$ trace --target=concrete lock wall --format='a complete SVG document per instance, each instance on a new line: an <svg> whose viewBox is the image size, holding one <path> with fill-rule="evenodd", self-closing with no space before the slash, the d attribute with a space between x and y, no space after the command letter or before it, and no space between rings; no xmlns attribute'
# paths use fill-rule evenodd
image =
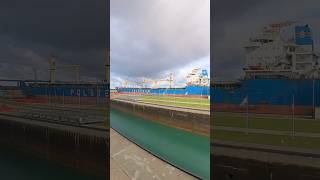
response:
<svg viewBox="0 0 320 180"><path fill-rule="evenodd" d="M139 104L132 102L121 101L115 100L111 100L111 108L112 108L139 116L149 120L155 121L165 125L177 128L182 129L198 134L203 135L210 136L210 117L209 113L199 113L183 111L174 110L172 109L162 108L146 105Z"/></svg>
<svg viewBox="0 0 320 180"><path fill-rule="evenodd" d="M101 137L83 134L78 132L74 132L39 126L37 126L25 123L16 122L0 118L0 140L1 144L7 145L21 151L58 163L61 165L77 169L82 172L100 177L109 177L109 162L108 158L109 152L109 140L105 137Z"/></svg>

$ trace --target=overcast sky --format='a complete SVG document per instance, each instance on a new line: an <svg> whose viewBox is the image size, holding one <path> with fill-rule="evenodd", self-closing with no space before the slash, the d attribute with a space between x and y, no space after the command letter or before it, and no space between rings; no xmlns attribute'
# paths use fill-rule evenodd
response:
<svg viewBox="0 0 320 180"><path fill-rule="evenodd" d="M57 56L57 73L58 80L74 80L74 73L70 73L70 69L63 69L58 66L73 64L79 64L81 79L88 80L103 79L104 63L104 56L103 51L107 44L109 32L108 21L109 21L106 0L27 0L0 0L0 7L0 78L8 78L13 79L17 78L24 79L29 79L33 78L33 69L37 69L39 79L48 80L49 75L48 70L49 66L48 62L48 58L51 53Z"/></svg>
<svg viewBox="0 0 320 180"><path fill-rule="evenodd" d="M209 69L210 63L210 0L115 0L111 0L111 32L110 37L111 45L111 86L119 86L122 81L125 80L136 82L141 82L143 77L153 79L160 79L165 78L170 72L174 73L176 84L181 84L185 83L185 77L192 69L197 67Z"/></svg>
<svg viewBox="0 0 320 180"><path fill-rule="evenodd" d="M245 60L244 45L248 40L249 37L259 31L268 24L275 22L279 22L289 20L300 21L298 22L308 24L312 27L315 44L315 48L319 53L320 41L320 13L319 9L320 5L320 1L316 0L307 0L303 1L299 0L243 0L239 1L229 0L215 0L213 5L212 11L213 15L212 20L211 36L212 40L211 49L212 58L211 63L212 67L211 70L214 79L225 80L234 80L238 78L242 75L242 69L245 65Z"/></svg>

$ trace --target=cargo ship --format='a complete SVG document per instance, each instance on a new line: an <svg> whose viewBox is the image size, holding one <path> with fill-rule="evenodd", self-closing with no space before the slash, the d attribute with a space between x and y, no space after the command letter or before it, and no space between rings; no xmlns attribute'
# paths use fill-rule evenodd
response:
<svg viewBox="0 0 320 180"><path fill-rule="evenodd" d="M0 97L13 100L20 103L49 103L86 105L90 105L105 104L108 102L110 89L109 90L110 85L108 79L109 68L108 59L109 55L107 53L107 58L105 66L105 79L100 81L94 82L86 82L80 81L79 72L79 65L67 65L68 68L72 68L76 73L76 77L75 81L71 82L61 81L57 81L55 77L56 75L56 63L54 55L49 57L50 69L50 80L22 80L4 79L0 79ZM12 85L5 85L10 84Z"/></svg>
<svg viewBox="0 0 320 180"><path fill-rule="evenodd" d="M61 104L68 105L99 105L106 104L109 97L109 84L104 82L84 82L80 83L60 82L56 82L54 83L46 81L22 80L0 80L1 84L8 81L12 82L16 85L9 85L11 86L4 85L0 86L0 98L3 99L9 100L13 102L29 104Z"/></svg>
<svg viewBox="0 0 320 180"><path fill-rule="evenodd" d="M212 81L212 94L213 98L211 100L213 111L244 112L249 111L253 113L280 114L288 115L293 113L299 115L314 116L315 108L320 105L320 78L319 73L320 68L318 60L318 56L315 52L311 28L308 24L302 24L298 22L290 21L270 24L262 29L262 31L251 37L245 46L246 60L246 64L243 69L244 73L243 77L234 81Z"/></svg>
<svg viewBox="0 0 320 180"><path fill-rule="evenodd" d="M109 84L104 82L80 82L76 83L76 82L72 83L68 82L50 82L28 81L19 81L19 88L22 92L25 98L17 101L21 102L23 101L30 102L45 102L49 103L70 104L93 105L98 104L102 103L102 102L106 103L109 93Z"/></svg>
<svg viewBox="0 0 320 180"><path fill-rule="evenodd" d="M183 87L176 87L173 83L174 79L172 73L170 74L168 78L163 79L159 80L145 80L140 83L131 83L125 82L122 87L116 87L116 92L124 94L128 93L131 94L145 94L156 95L179 96L197 97L204 98L210 98L210 89L209 85L210 81L208 76L207 69L195 68L186 76L186 85ZM164 81L169 82L169 86L165 87L159 87L159 82ZM145 87L147 82L152 82L152 85L149 87Z"/></svg>

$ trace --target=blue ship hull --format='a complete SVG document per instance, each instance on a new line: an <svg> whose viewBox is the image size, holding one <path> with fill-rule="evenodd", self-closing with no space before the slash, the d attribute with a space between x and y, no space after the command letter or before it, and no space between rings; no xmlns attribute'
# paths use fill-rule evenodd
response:
<svg viewBox="0 0 320 180"><path fill-rule="evenodd" d="M23 82L24 81L20 82L20 87L23 93L27 96L55 96L76 97L108 97L109 95L109 84L105 83L51 83L31 83Z"/></svg>
<svg viewBox="0 0 320 180"><path fill-rule="evenodd" d="M293 114L307 116L314 116L315 108L316 107L320 106L320 80L304 79L299 80L287 79L253 79L249 80L245 80L234 86L224 86L214 85L212 89L212 95L211 102L213 111L238 112L244 112L270 114L276 114L291 115Z"/></svg>
<svg viewBox="0 0 320 180"><path fill-rule="evenodd" d="M252 105L266 104L273 105L293 105L291 104L306 106L320 106L320 80L305 79L303 80L276 79L253 79L251 80L246 80L242 81L239 87L231 88L229 89L221 87L213 87L212 90L213 95L212 102L215 103L240 104L243 104L247 102Z"/></svg>
<svg viewBox="0 0 320 180"><path fill-rule="evenodd" d="M137 93L154 94L173 95L187 95L206 96L210 96L210 87L206 86L188 86L184 88L158 88L154 89L150 88L117 88L117 92L124 93Z"/></svg>

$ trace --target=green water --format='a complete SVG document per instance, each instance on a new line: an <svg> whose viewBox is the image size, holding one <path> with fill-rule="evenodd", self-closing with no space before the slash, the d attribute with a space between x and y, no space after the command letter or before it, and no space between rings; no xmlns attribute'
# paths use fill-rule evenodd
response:
<svg viewBox="0 0 320 180"><path fill-rule="evenodd" d="M125 113L111 108L110 115L111 128L115 129L128 138L150 151L182 169L205 179L210 179L210 160L209 137L201 136L185 131L162 125L161 124L146 120L142 118Z"/></svg>
<svg viewBox="0 0 320 180"><path fill-rule="evenodd" d="M3 180L103 180L105 179L90 176L88 175L81 174L77 171L73 169L63 167L56 164L51 163L42 159L35 158L27 155L23 153L20 153L15 151L0 147L0 173L1 171L0 179Z"/></svg>

